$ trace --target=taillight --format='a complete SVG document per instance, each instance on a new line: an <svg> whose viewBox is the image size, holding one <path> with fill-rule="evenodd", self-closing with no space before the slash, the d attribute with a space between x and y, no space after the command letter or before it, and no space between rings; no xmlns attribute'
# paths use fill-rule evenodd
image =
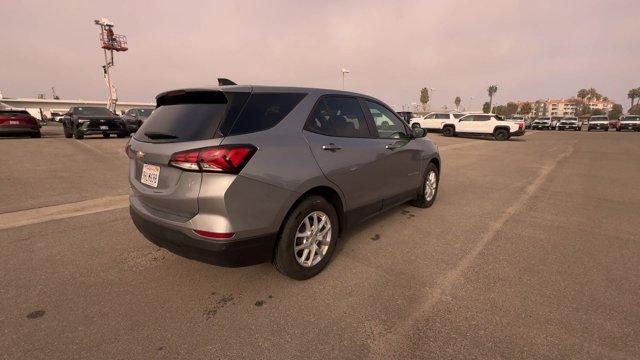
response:
<svg viewBox="0 0 640 360"><path fill-rule="evenodd" d="M224 145L212 147L190 150L179 152L172 155L169 164L180 169L191 171L214 172L238 174L246 164L257 149L252 145Z"/></svg>

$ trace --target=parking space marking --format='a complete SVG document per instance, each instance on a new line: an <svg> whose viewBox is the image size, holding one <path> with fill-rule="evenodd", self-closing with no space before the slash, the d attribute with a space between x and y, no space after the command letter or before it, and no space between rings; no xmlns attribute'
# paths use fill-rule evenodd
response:
<svg viewBox="0 0 640 360"><path fill-rule="evenodd" d="M571 143L569 150L554 159L552 163L542 168L537 177L524 189L522 194L495 222L491 223L488 230L475 245L469 253L465 254L456 266L438 279L434 287L424 294L424 301L417 305L417 309L411 312L409 317L396 325L392 331L385 336L377 339L372 348L372 353L377 358L389 358L393 354L397 354L396 344L400 343L406 338L412 327L418 320L427 318L430 311L443 297L448 296L454 284L460 281L467 270L489 242L496 236L498 232L512 216L518 213L535 192L542 186L547 177L556 167L559 162L572 154L579 137Z"/></svg>
<svg viewBox="0 0 640 360"><path fill-rule="evenodd" d="M472 141L460 143L441 146L437 147L440 151L456 149L483 144L492 143L493 141L494 140L478 139L474 139L479 141ZM527 132L521 137L528 136L534 134L534 132ZM469 138L470 140L474 140L473 138Z"/></svg>
<svg viewBox="0 0 640 360"><path fill-rule="evenodd" d="M8 229L28 225L90 214L129 207L129 195L119 195L117 196L112 196L72 203L18 211L0 214L0 230Z"/></svg>

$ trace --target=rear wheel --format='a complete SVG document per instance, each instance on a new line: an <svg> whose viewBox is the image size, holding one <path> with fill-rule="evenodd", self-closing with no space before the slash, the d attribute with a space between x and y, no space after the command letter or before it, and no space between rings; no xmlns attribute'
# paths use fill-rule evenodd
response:
<svg viewBox="0 0 640 360"><path fill-rule="evenodd" d="M34 133L30 135L32 139L33 138L41 138L41 132L39 131L36 133Z"/></svg>
<svg viewBox="0 0 640 360"><path fill-rule="evenodd" d="M494 131L493 136L495 140L500 141L508 140L509 138L509 132L505 129L498 129Z"/></svg>
<svg viewBox="0 0 640 360"><path fill-rule="evenodd" d="M437 168L434 163L429 163L426 168L424 178L423 176L422 186L418 194L418 196L411 204L416 207L423 208L427 208L431 206L435 201L437 193L439 182L439 173Z"/></svg>
<svg viewBox="0 0 640 360"><path fill-rule="evenodd" d="M442 135L448 137L454 136L455 134L455 129L451 126L447 126L442 129Z"/></svg>
<svg viewBox="0 0 640 360"><path fill-rule="evenodd" d="M110 136L110 134L108 133L104 133L101 135L105 138L109 138Z"/></svg>
<svg viewBox="0 0 640 360"><path fill-rule="evenodd" d="M73 135L71 131L69 130L68 130L67 126L64 126L63 124L63 130L65 138L72 138Z"/></svg>
<svg viewBox="0 0 640 360"><path fill-rule="evenodd" d="M291 278L298 280L304 280L315 276L323 270L329 262L335 249L339 231L339 224L337 214L333 206L324 198L317 196L310 196L302 201L289 215L285 221L276 249L274 259L274 264L278 271Z"/></svg>

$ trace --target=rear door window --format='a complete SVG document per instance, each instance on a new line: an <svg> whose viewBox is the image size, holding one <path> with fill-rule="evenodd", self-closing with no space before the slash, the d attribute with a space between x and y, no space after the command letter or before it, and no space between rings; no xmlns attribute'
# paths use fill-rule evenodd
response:
<svg viewBox="0 0 640 360"><path fill-rule="evenodd" d="M302 93L252 93L236 121L232 125L228 135L236 135L260 131L268 129L278 124L307 94Z"/></svg>
<svg viewBox="0 0 640 360"><path fill-rule="evenodd" d="M335 136L344 137L362 138L367 137L371 137L360 103L356 98L344 97L328 97L324 99L329 113L329 120L334 130Z"/></svg>
<svg viewBox="0 0 640 360"><path fill-rule="evenodd" d="M450 119L450 118L449 114L437 114L436 117L436 119L446 119L446 120Z"/></svg>
<svg viewBox="0 0 640 360"><path fill-rule="evenodd" d="M313 112L305 125L305 130L328 136L335 136L335 130L330 120L331 114L324 100L325 99L321 99L316 106Z"/></svg>

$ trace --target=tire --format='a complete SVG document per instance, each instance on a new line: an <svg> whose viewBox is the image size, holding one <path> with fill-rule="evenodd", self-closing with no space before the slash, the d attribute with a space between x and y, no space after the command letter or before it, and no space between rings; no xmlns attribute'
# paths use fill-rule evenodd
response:
<svg viewBox="0 0 640 360"><path fill-rule="evenodd" d="M455 135L455 129L451 126L447 126L442 129L442 135L446 137L451 137Z"/></svg>
<svg viewBox="0 0 640 360"><path fill-rule="evenodd" d="M108 133L104 133L101 135L105 138L110 138L110 134Z"/></svg>
<svg viewBox="0 0 640 360"><path fill-rule="evenodd" d="M68 131L67 127L63 125L63 130L65 139L66 138L72 138L73 134L69 131Z"/></svg>
<svg viewBox="0 0 640 360"><path fill-rule="evenodd" d="M593 129L589 128L587 130L588 132L592 132L590 131Z"/></svg>
<svg viewBox="0 0 640 360"><path fill-rule="evenodd" d="M38 132L30 135L31 138L41 138L41 133L39 130Z"/></svg>
<svg viewBox="0 0 640 360"><path fill-rule="evenodd" d="M503 129L496 129L493 134L494 139L497 141L504 141L509 139L509 133L507 130Z"/></svg>
<svg viewBox="0 0 640 360"><path fill-rule="evenodd" d="M607 128L603 130L606 132L607 132L610 130Z"/></svg>
<svg viewBox="0 0 640 360"><path fill-rule="evenodd" d="M73 134L74 138L79 140L84 138L84 133L81 131L77 129L76 129Z"/></svg>
<svg viewBox="0 0 640 360"><path fill-rule="evenodd" d="M325 199L318 196L310 196L299 203L295 208L287 217L284 222L280 236L276 247L274 259L274 265L279 272L295 280L303 280L311 278L321 272L329 263L335 249L338 237L339 229L339 221L335 208ZM313 221L307 218L314 216L312 214L323 215L328 219L330 225L330 229L327 233L328 244L320 246L327 246L322 249L325 254L320 258L316 258L315 254L312 259L308 259L309 255L319 249L317 247L307 251L302 249L297 251L293 251L297 241L300 246L301 238L296 236L299 229L306 230L305 220L308 220L309 225L313 225ZM303 266L305 259L310 262L309 266ZM317 246L318 241L312 239L311 242L315 241L313 246ZM302 258L302 264L298 259ZM322 222L319 218L318 223ZM318 260L315 264L312 262ZM319 228L325 230L327 228Z"/></svg>
<svg viewBox="0 0 640 360"><path fill-rule="evenodd" d="M439 172L437 168L434 163L429 163L425 169L425 173L422 180L422 185L419 190L417 198L411 202L411 206L412 205L419 208L428 208L432 206L435 201L437 194L439 186ZM433 192L428 194L427 190L430 178L430 176L435 176L435 184L432 183Z"/></svg>

